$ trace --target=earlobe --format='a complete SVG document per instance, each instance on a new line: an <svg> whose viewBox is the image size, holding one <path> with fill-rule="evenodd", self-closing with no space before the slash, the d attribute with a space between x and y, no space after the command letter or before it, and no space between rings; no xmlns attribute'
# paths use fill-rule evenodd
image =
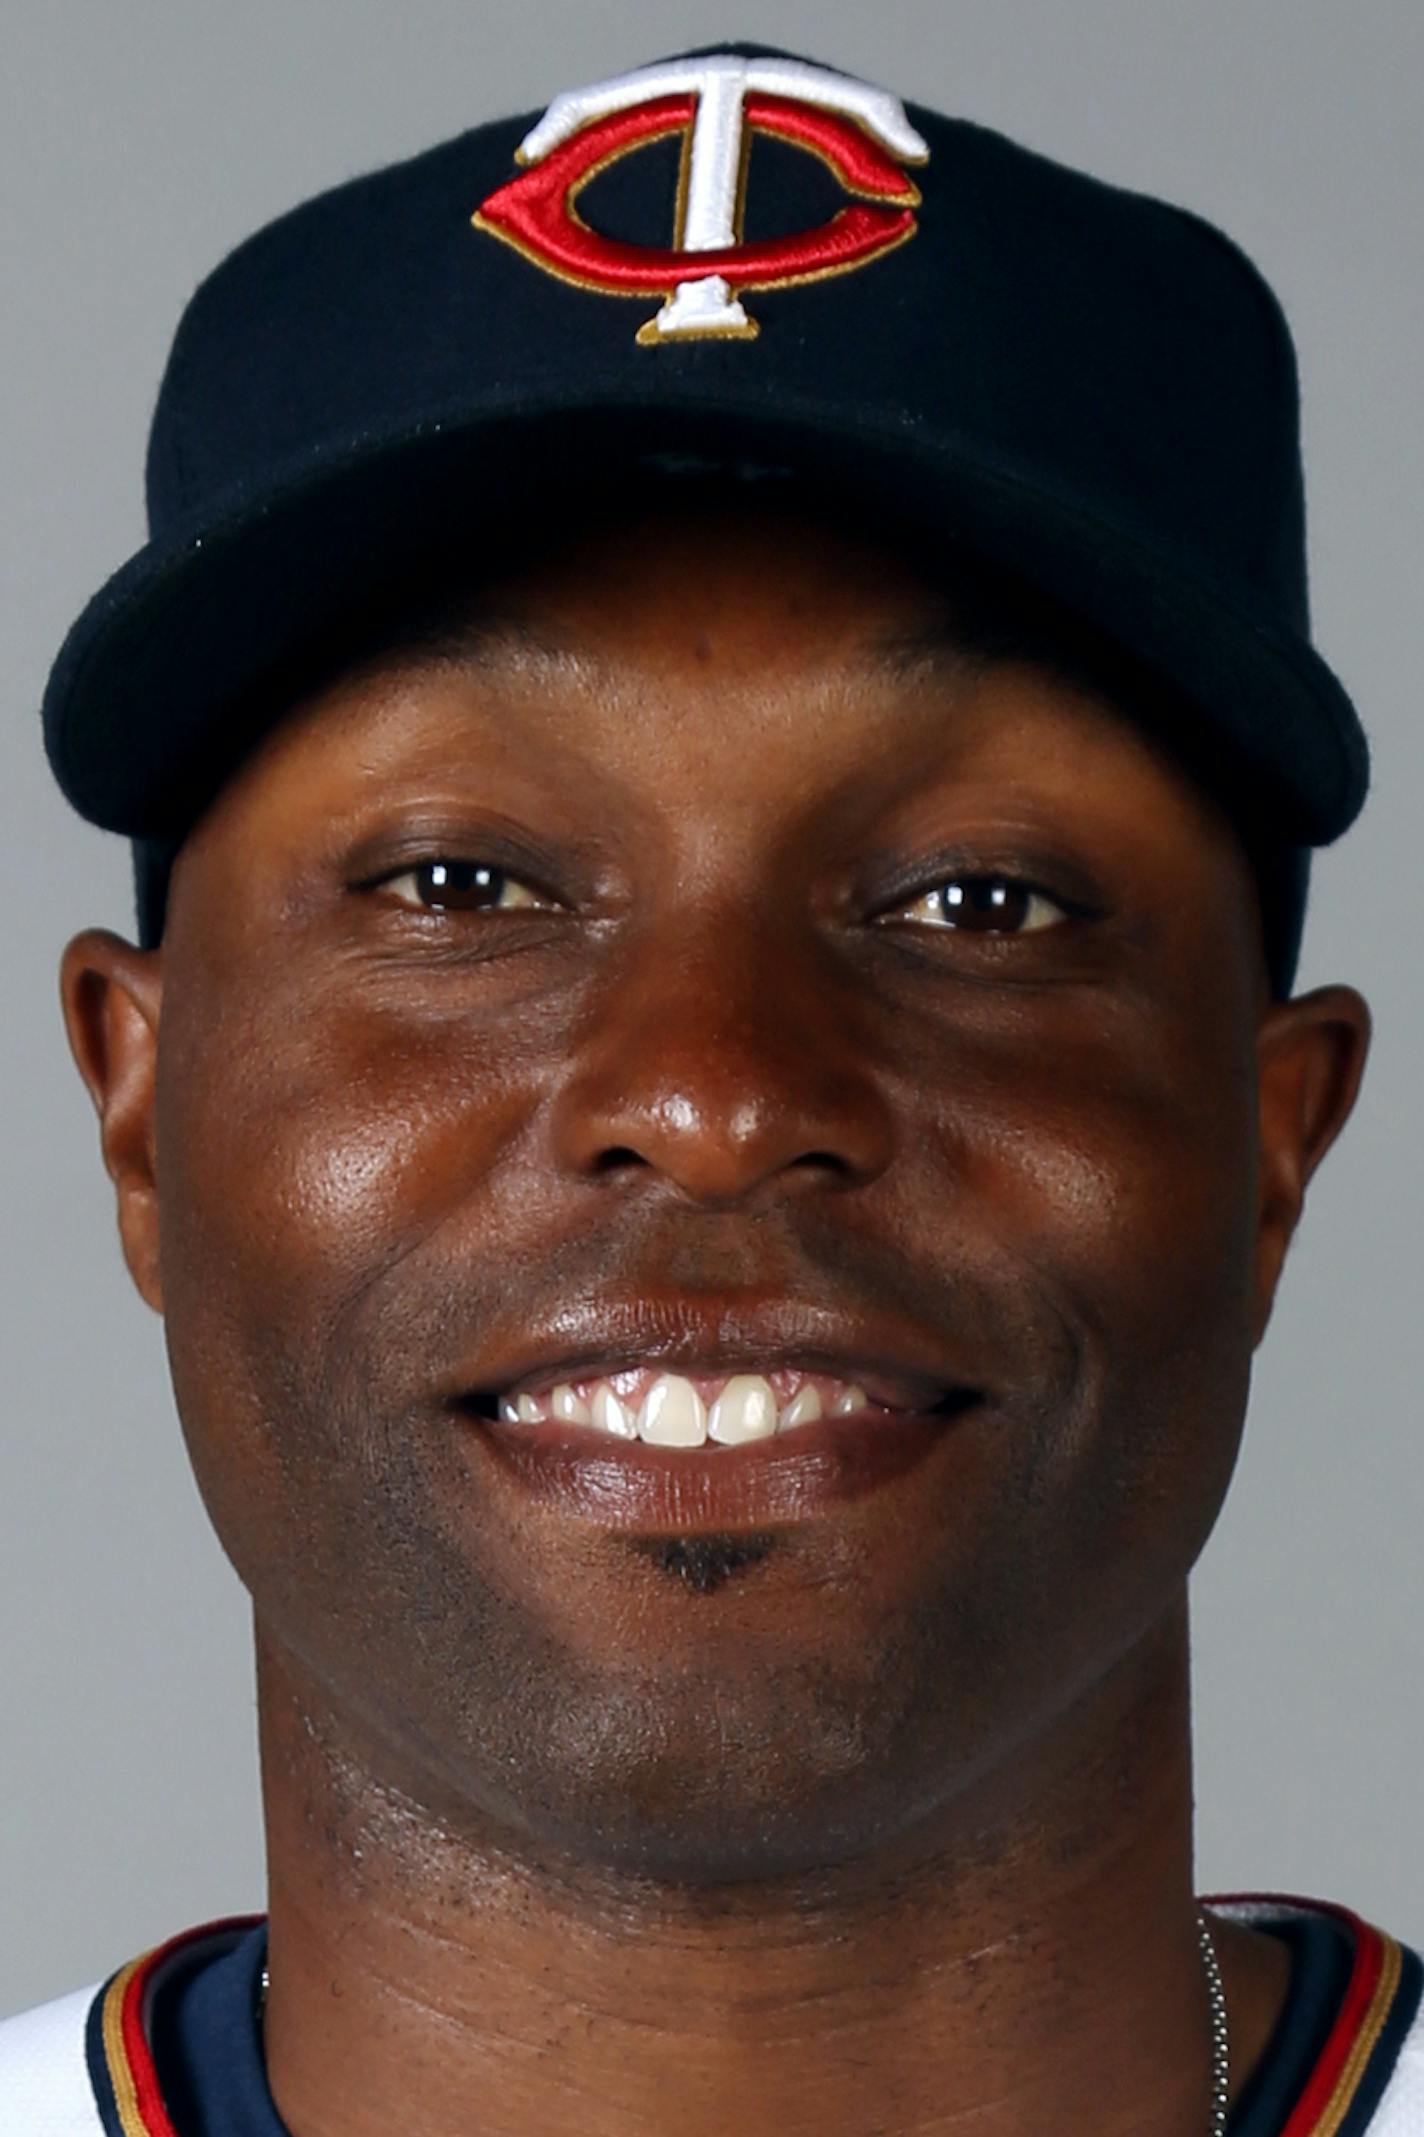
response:
<svg viewBox="0 0 1424 2137"><path fill-rule="evenodd" d="M1372 1015L1363 997L1351 986L1333 985L1270 1007L1262 1017L1258 1040L1258 1077L1260 1150L1255 1344L1259 1344L1268 1323L1287 1250L1301 1214L1309 1181L1351 1114L1361 1083L1372 1034Z"/></svg>
<svg viewBox="0 0 1424 2137"><path fill-rule="evenodd" d="M155 1311L161 1312L155 1106L157 1052L162 996L162 951L141 951L108 930L90 929L73 938L63 954L60 976L62 1006L71 1051L99 1116L103 1159L116 1190L118 1223L126 1263L139 1292Z"/></svg>

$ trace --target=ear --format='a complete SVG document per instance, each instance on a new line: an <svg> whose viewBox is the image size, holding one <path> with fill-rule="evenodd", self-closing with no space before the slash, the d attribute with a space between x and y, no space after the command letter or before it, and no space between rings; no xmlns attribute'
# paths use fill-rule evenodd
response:
<svg viewBox="0 0 1424 2137"><path fill-rule="evenodd" d="M74 937L63 954L60 976L62 1005L70 1048L100 1119L103 1160L116 1189L119 1231L127 1267L140 1294L155 1311L162 1312L156 1167L155 1089L162 988L162 951L141 951L108 930L89 929Z"/></svg>
<svg viewBox="0 0 1424 2137"><path fill-rule="evenodd" d="M1363 997L1349 986L1331 985L1283 1003L1272 1003L1261 1016L1258 1037L1258 1075L1260 1155L1254 1348L1268 1325L1285 1256L1301 1213L1308 1181L1349 1118L1359 1089L1372 1034L1372 1015Z"/></svg>

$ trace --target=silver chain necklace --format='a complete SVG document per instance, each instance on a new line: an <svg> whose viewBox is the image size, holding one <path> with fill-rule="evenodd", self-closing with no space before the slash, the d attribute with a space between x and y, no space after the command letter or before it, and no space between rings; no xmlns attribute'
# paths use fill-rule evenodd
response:
<svg viewBox="0 0 1424 2137"><path fill-rule="evenodd" d="M1197 1915L1198 1933L1207 1979L1211 2010L1213 2057L1213 2100L1209 2137L1225 2137L1227 2126L1229 2074L1228 2022L1222 1975L1205 1913L1199 1910ZM265 1963L261 1973L257 2012L259 2030L263 2025L269 1982L269 1971Z"/></svg>
<svg viewBox="0 0 1424 2137"><path fill-rule="evenodd" d="M1225 2137L1227 2126L1229 2074L1228 2025L1225 1992L1219 1963L1205 1912L1198 1910L1198 1932L1207 1978L1210 2002L1213 2051L1213 2096L1210 2137Z"/></svg>

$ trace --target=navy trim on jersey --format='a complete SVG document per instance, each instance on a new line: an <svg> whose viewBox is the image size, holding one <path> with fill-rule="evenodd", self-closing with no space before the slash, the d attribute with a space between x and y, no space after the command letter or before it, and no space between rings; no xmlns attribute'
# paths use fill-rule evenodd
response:
<svg viewBox="0 0 1424 2137"><path fill-rule="evenodd" d="M103 1984L91 2004L85 2026L85 2054L96 2105L106 2137L125 2137L123 2126L119 2121L113 2081L102 2038L102 2018L108 1996L118 1977L116 1973Z"/></svg>
<svg viewBox="0 0 1424 2137"><path fill-rule="evenodd" d="M1344 1926L1326 1915L1256 1925L1283 1939L1291 1953L1291 1972L1286 2000L1268 2043L1228 2117L1227 2137L1278 2137L1307 2082L1340 2011L1353 1964L1352 1940Z"/></svg>

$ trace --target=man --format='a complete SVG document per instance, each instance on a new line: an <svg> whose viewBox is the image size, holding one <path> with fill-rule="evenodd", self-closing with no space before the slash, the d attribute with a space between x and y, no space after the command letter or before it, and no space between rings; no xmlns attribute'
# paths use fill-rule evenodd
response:
<svg viewBox="0 0 1424 2137"><path fill-rule="evenodd" d="M269 1913L193 1930L0 2032L11 2128L238 2137L751 2131L1351 2137L1424 2125L1419 1955L1339 1902L1193 1892L1187 1580L1228 1488L1259 1345L1310 1179L1352 1111L1370 1039L1369 1008L1346 984L1291 997L1310 857L1359 813L1368 763L1354 708L1308 641L1291 343L1255 270L1208 227L805 61L738 46L638 69L323 197L250 240L199 291L180 330L153 428L150 545L90 604L56 664L44 712L52 764L75 805L135 841L141 942L89 929L63 960L69 1039L97 1107L129 1270L165 1323L177 1397L204 1500L255 1605Z"/></svg>

